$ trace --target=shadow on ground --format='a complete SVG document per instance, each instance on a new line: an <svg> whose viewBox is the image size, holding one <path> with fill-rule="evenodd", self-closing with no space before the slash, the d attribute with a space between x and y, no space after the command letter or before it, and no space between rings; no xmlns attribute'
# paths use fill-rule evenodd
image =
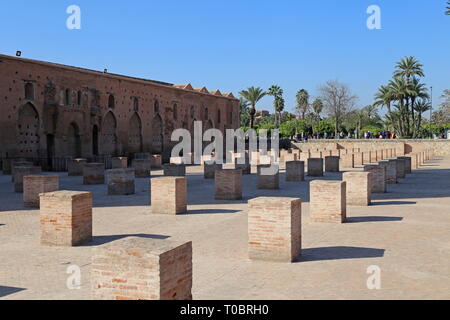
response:
<svg viewBox="0 0 450 320"><path fill-rule="evenodd" d="M88 243L83 246L96 246L105 244L110 242L129 237L136 237L153 239L157 239L161 240L166 239L171 237L169 236L162 235L144 234L128 234L124 235L120 235L98 236L94 236L91 242Z"/></svg>
<svg viewBox="0 0 450 320"><path fill-rule="evenodd" d="M398 221L402 221L404 217L397 217L379 216L368 216L364 217L349 217L344 221L347 223L356 223L375 222L381 222Z"/></svg>
<svg viewBox="0 0 450 320"><path fill-rule="evenodd" d="M331 247L326 247L314 248L302 249L301 255L297 260L298 262L313 261L333 260L348 259L375 258L384 256L385 249L368 248L360 247L338 246Z"/></svg>
<svg viewBox="0 0 450 320"><path fill-rule="evenodd" d="M4 297L18 292L26 290L27 289L21 288L12 287L0 286L0 297Z"/></svg>

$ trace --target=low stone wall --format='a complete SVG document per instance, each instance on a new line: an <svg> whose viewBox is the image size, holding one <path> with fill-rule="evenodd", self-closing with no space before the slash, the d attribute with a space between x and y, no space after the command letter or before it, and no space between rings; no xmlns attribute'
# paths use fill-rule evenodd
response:
<svg viewBox="0 0 450 320"><path fill-rule="evenodd" d="M433 140L429 139L419 140L408 139L402 140L381 140L376 139L364 140L343 139L341 140L314 140L303 143L292 143L293 147L303 151L319 149L344 149L359 148L363 151L370 151L378 149L384 149L395 148L398 154L407 154L431 148L436 156L443 156L450 155L450 140L441 140L443 139Z"/></svg>

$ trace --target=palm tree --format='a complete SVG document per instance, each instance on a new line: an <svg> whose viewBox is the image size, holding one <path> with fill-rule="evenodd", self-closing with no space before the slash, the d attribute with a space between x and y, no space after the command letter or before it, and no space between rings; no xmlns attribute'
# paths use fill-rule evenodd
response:
<svg viewBox="0 0 450 320"><path fill-rule="evenodd" d="M419 77L424 77L424 73L422 68L423 66L415 57L411 56L402 59L398 62L397 62L396 66L395 66L397 70L394 73L394 77L400 77L408 81L410 81L412 77L418 76Z"/></svg>
<svg viewBox="0 0 450 320"><path fill-rule="evenodd" d="M411 82L410 94L411 108L411 112L413 124L413 137L415 137L418 133L418 129L421 128L417 126L416 123L415 111L419 111L415 109L416 105L415 101L419 98L424 99L428 99L429 97L428 90L425 85L426 84L420 83L419 79L415 77L414 77Z"/></svg>
<svg viewBox="0 0 450 320"><path fill-rule="evenodd" d="M447 7L446 15L450 15L450 0L448 1L447 2L447 6L446 9Z"/></svg>
<svg viewBox="0 0 450 320"><path fill-rule="evenodd" d="M254 119L256 112L256 105L266 94L260 87L256 87L256 88L252 86L247 89L248 90L243 90L239 93L242 98L250 104L250 127L253 128L254 126Z"/></svg>
<svg viewBox="0 0 450 320"><path fill-rule="evenodd" d="M375 98L376 100L374 104L374 105L379 106L387 106L388 114L392 113L391 112L392 94L389 85L383 85L377 90L379 91L375 94Z"/></svg>
<svg viewBox="0 0 450 320"><path fill-rule="evenodd" d="M415 129L415 136L416 138L419 133L419 132L422 122L422 117L423 113L430 110L431 108L431 102L427 99L429 98L422 98L424 99L417 100L414 105L414 109L416 110L417 114L417 123Z"/></svg>
<svg viewBox="0 0 450 320"><path fill-rule="evenodd" d="M322 100L320 98L316 98L312 104L312 109L315 115L320 121L320 114L322 113L324 106Z"/></svg>
<svg viewBox="0 0 450 320"><path fill-rule="evenodd" d="M389 89L391 93L392 99L398 101L397 109L398 107L400 115L400 120L398 129L401 136L410 135L410 126L409 113L407 107L407 100L411 92L410 85L407 81L400 77L396 77L390 81L389 85Z"/></svg>
<svg viewBox="0 0 450 320"><path fill-rule="evenodd" d="M274 103L273 101L275 114L276 116L278 113L279 106L277 105L280 103L279 99L282 98L283 92L283 90L277 85L273 85L268 89L267 94L274 97ZM275 118L275 123L277 123L277 115ZM278 122L281 122L281 119L278 119Z"/></svg>
<svg viewBox="0 0 450 320"><path fill-rule="evenodd" d="M309 93L304 89L302 89L298 91L296 95L297 107L296 107L301 115L303 121L305 119L305 115L308 110L309 106Z"/></svg>

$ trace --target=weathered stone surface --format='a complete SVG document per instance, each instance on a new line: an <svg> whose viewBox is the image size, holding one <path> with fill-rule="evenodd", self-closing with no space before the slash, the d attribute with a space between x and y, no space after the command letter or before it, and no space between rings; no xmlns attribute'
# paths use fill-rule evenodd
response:
<svg viewBox="0 0 450 320"><path fill-rule="evenodd" d="M386 191L386 168L385 166L377 165L373 164L375 165L365 165L364 167L364 171L373 173L372 174L372 188L371 186L372 193L385 193Z"/></svg>
<svg viewBox="0 0 450 320"><path fill-rule="evenodd" d="M318 177L323 176L324 170L324 166L323 159L321 158L309 158L307 164L308 162L308 176Z"/></svg>
<svg viewBox="0 0 450 320"><path fill-rule="evenodd" d="M346 183L346 201L347 205L356 206L367 206L371 204L372 172L345 172L343 175L343 179Z"/></svg>
<svg viewBox="0 0 450 320"><path fill-rule="evenodd" d="M396 184L397 182L397 167L396 160L384 160L379 162L379 165L384 166L386 169L386 183L389 184Z"/></svg>
<svg viewBox="0 0 450 320"><path fill-rule="evenodd" d="M222 164L219 164L215 163L209 164L207 160L203 165L204 177L206 179L214 179L215 177L215 172L216 170L220 170L223 168Z"/></svg>
<svg viewBox="0 0 450 320"><path fill-rule="evenodd" d="M83 165L83 184L87 185L104 184L105 182L105 165L102 163L88 163Z"/></svg>
<svg viewBox="0 0 450 320"><path fill-rule="evenodd" d="M119 169L128 168L128 158L126 157L115 157L111 159L112 170L113 169Z"/></svg>
<svg viewBox="0 0 450 320"><path fill-rule="evenodd" d="M355 155L352 153L348 153L346 154L341 154L340 159L341 159L340 163L340 167L343 169L354 168L355 164L354 157L355 159Z"/></svg>
<svg viewBox="0 0 450 320"><path fill-rule="evenodd" d="M169 177L151 178L151 212L154 214L166 214L173 215L182 214L187 212L187 181L186 177L175 177L167 176Z"/></svg>
<svg viewBox="0 0 450 320"><path fill-rule="evenodd" d="M257 188L260 189L279 189L279 167L276 165L272 165L272 170L270 165L258 165L257 168ZM264 171L268 170L271 172L266 172ZM274 172L271 171L273 170Z"/></svg>
<svg viewBox="0 0 450 320"><path fill-rule="evenodd" d="M40 195L40 220L41 244L49 246L76 246L91 241L92 237L92 194L89 192L67 191L55 191L57 192L44 193Z"/></svg>
<svg viewBox="0 0 450 320"><path fill-rule="evenodd" d="M17 193L22 193L23 191L23 182L24 176L33 175L37 175L41 173L42 172L41 167L33 166L16 166L18 167L14 167L14 174L13 172L14 178L14 191Z"/></svg>
<svg viewBox="0 0 450 320"><path fill-rule="evenodd" d="M163 168L164 176L185 176L186 174L186 166L183 164L178 164L170 163L172 164L167 164L163 165Z"/></svg>
<svg viewBox="0 0 450 320"><path fill-rule="evenodd" d="M215 175L215 200L238 200L242 199L242 169L223 169L221 170L216 170Z"/></svg>
<svg viewBox="0 0 450 320"><path fill-rule="evenodd" d="M134 159L132 163L132 167L134 168L136 178L149 178L151 175L151 160L149 159Z"/></svg>
<svg viewBox="0 0 450 320"><path fill-rule="evenodd" d="M325 159L325 172L339 172L339 170L340 158L337 156L326 156Z"/></svg>
<svg viewBox="0 0 450 320"><path fill-rule="evenodd" d="M135 193L135 173L134 169L130 168L125 168L121 169L112 169L106 171L106 177L108 189L108 195L130 195Z"/></svg>
<svg viewBox="0 0 450 320"><path fill-rule="evenodd" d="M310 203L309 214L311 223L312 222L341 223L345 221L346 217L346 182L340 181L333 181L313 180L310 184Z"/></svg>
<svg viewBox="0 0 450 320"><path fill-rule="evenodd" d="M286 181L304 181L305 179L305 169L304 162L302 161L287 161L286 164Z"/></svg>
<svg viewBox="0 0 450 320"><path fill-rule="evenodd" d="M300 254L301 250L301 199L295 198L265 197L248 200L248 206L249 210L248 217L248 250L250 259L289 262L295 261Z"/></svg>
<svg viewBox="0 0 450 320"><path fill-rule="evenodd" d="M185 242L134 237L128 237L93 249L91 278L92 288L91 286L92 299L97 300L192 300L192 280L193 276L192 259L192 242Z"/></svg>
<svg viewBox="0 0 450 320"><path fill-rule="evenodd" d="M67 163L68 167L68 175L71 176L83 176L83 168L87 161L88 160L80 158L78 159L69 159Z"/></svg>
<svg viewBox="0 0 450 320"><path fill-rule="evenodd" d="M39 208L40 200L40 194L59 190L59 176L55 175L30 175L23 177L23 193L24 205L28 207L32 207Z"/></svg>

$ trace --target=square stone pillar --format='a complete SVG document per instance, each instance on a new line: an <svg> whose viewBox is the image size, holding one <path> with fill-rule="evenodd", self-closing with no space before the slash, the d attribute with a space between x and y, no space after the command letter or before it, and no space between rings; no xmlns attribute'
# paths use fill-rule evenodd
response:
<svg viewBox="0 0 450 320"><path fill-rule="evenodd" d="M83 168L86 163L87 165L87 160L85 159L79 158L81 159L69 159L67 163L68 169L68 175L71 176L83 176Z"/></svg>
<svg viewBox="0 0 450 320"><path fill-rule="evenodd" d="M405 164L404 170L405 174L411 174L412 172L412 157L410 156L404 156L402 157L398 157L398 159L400 159L404 161L404 166Z"/></svg>
<svg viewBox="0 0 450 320"><path fill-rule="evenodd" d="M305 179L305 169L304 162L302 161L290 161L286 162L286 181L304 181Z"/></svg>
<svg viewBox="0 0 450 320"><path fill-rule="evenodd" d="M339 172L339 170L340 158L336 156L326 156L325 159L325 172Z"/></svg>
<svg viewBox="0 0 450 320"><path fill-rule="evenodd" d="M223 169L221 170L216 170L215 175L215 200L242 200L242 169Z"/></svg>
<svg viewBox="0 0 450 320"><path fill-rule="evenodd" d="M372 193L385 193L386 191L386 168L385 166L375 165L365 165L364 167L364 171L373 173L372 174L372 188L371 186Z"/></svg>
<svg viewBox="0 0 450 320"><path fill-rule="evenodd" d="M259 197L248 201L248 248L249 258L253 260L262 260L282 262L293 262L301 253L301 199L295 198L271 197Z"/></svg>
<svg viewBox="0 0 450 320"><path fill-rule="evenodd" d="M345 172L343 175L343 179L346 183L346 201L347 205L356 206L367 206L371 204L372 172Z"/></svg>
<svg viewBox="0 0 450 320"><path fill-rule="evenodd" d="M13 166L14 174L13 172L14 182L14 191L17 193L22 193L23 191L23 184L24 176L33 175L38 175L42 173L41 167L35 166L15 166L14 168Z"/></svg>
<svg viewBox="0 0 450 320"><path fill-rule="evenodd" d="M135 174L134 169L130 168L125 168L123 169L112 169L106 171L106 177L108 189L108 195L130 195L135 194Z"/></svg>
<svg viewBox="0 0 450 320"><path fill-rule="evenodd" d="M363 164L363 153L361 152L357 152L359 153L354 153L354 166L362 166Z"/></svg>
<svg viewBox="0 0 450 320"><path fill-rule="evenodd" d="M384 160L379 162L379 165L386 167L386 183L389 184L396 184L397 182L397 167L396 160Z"/></svg>
<svg viewBox="0 0 450 320"><path fill-rule="evenodd" d="M94 247L92 257L91 282L91 295L93 300L192 300L192 242L185 242L137 237L129 237L117 240L102 246Z"/></svg>
<svg viewBox="0 0 450 320"><path fill-rule="evenodd" d="M83 166L83 184L88 185L104 184L105 182L105 165L102 163L88 163Z"/></svg>
<svg viewBox="0 0 450 320"><path fill-rule="evenodd" d="M15 159L12 161L11 174L11 182L14 182L14 173L15 167L34 167L34 166L33 162L22 160Z"/></svg>
<svg viewBox="0 0 450 320"><path fill-rule="evenodd" d="M41 245L50 246L76 246L91 241L92 237L92 193L88 192L68 191L55 191L57 192L44 193L40 195L40 219Z"/></svg>
<svg viewBox="0 0 450 320"><path fill-rule="evenodd" d="M8 175L11 174L12 166L12 159L3 159L2 164L2 171L4 175Z"/></svg>
<svg viewBox="0 0 450 320"><path fill-rule="evenodd" d="M40 204L40 194L42 193L53 192L59 190L59 175L32 175L28 176L23 176L23 198L25 207L30 207L39 208Z"/></svg>
<svg viewBox="0 0 450 320"><path fill-rule="evenodd" d="M396 159L397 169L397 179L401 178L405 178L406 174L405 173L406 160L404 159L398 158Z"/></svg>
<svg viewBox="0 0 450 320"><path fill-rule="evenodd" d="M187 212L187 181L186 177L172 177L153 178L151 180L151 212L154 214L166 214L173 215L182 214Z"/></svg>
<svg viewBox="0 0 450 320"><path fill-rule="evenodd" d="M134 168L136 178L149 178L151 175L151 160L149 159L134 159L132 163L132 167Z"/></svg>
<svg viewBox="0 0 450 320"><path fill-rule="evenodd" d="M279 168L277 165L273 165L275 172L275 174L263 174L263 170L265 167L266 169L264 171L269 170L268 168L272 167L269 165L258 165L257 168L257 188L260 189L279 189Z"/></svg>
<svg viewBox="0 0 450 320"><path fill-rule="evenodd" d="M352 153L348 153L350 154L341 154L340 159L341 159L340 164L340 165L342 169L347 168L354 168L355 164L354 159L355 155Z"/></svg>
<svg viewBox="0 0 450 320"><path fill-rule="evenodd" d="M413 153L412 155L411 153L411 171L413 170L417 170L418 168L418 155L417 153Z"/></svg>
<svg viewBox="0 0 450 320"><path fill-rule="evenodd" d="M318 177L323 176L324 171L323 170L324 165L323 160L322 158L309 158L308 161L308 176Z"/></svg>
<svg viewBox="0 0 450 320"><path fill-rule="evenodd" d="M377 162L377 155L376 151L371 151L370 156L370 162L373 163Z"/></svg>
<svg viewBox="0 0 450 320"><path fill-rule="evenodd" d="M243 157L246 160L244 160L240 157L234 159L234 168L237 169L241 169L244 176L245 175L250 175L251 173L251 166L249 157L246 156L245 158ZM241 161L246 161L243 163L238 163Z"/></svg>
<svg viewBox="0 0 450 320"><path fill-rule="evenodd" d="M128 158L126 157L115 157L111 159L112 169L119 169L128 168Z"/></svg>
<svg viewBox="0 0 450 320"><path fill-rule="evenodd" d="M372 163L372 159L371 161L372 156L372 152L370 151L365 151L361 154L363 154L363 164L367 164Z"/></svg>
<svg viewBox="0 0 450 320"><path fill-rule="evenodd" d="M163 168L164 176L185 176L186 174L186 165L184 164L176 164L170 163L172 164L167 164L163 165Z"/></svg>
<svg viewBox="0 0 450 320"><path fill-rule="evenodd" d="M157 169L161 169L162 167L162 159L161 155L155 154L150 156L151 164L151 168Z"/></svg>
<svg viewBox="0 0 450 320"><path fill-rule="evenodd" d="M216 170L220 170L224 167L222 166L224 165L215 163L209 164L207 163L210 161L205 161L203 165L204 177L206 179L214 179L215 177L215 172Z"/></svg>
<svg viewBox="0 0 450 320"><path fill-rule="evenodd" d="M311 222L342 223L346 220L346 181L336 181L314 180L310 184L310 201L309 216Z"/></svg>

